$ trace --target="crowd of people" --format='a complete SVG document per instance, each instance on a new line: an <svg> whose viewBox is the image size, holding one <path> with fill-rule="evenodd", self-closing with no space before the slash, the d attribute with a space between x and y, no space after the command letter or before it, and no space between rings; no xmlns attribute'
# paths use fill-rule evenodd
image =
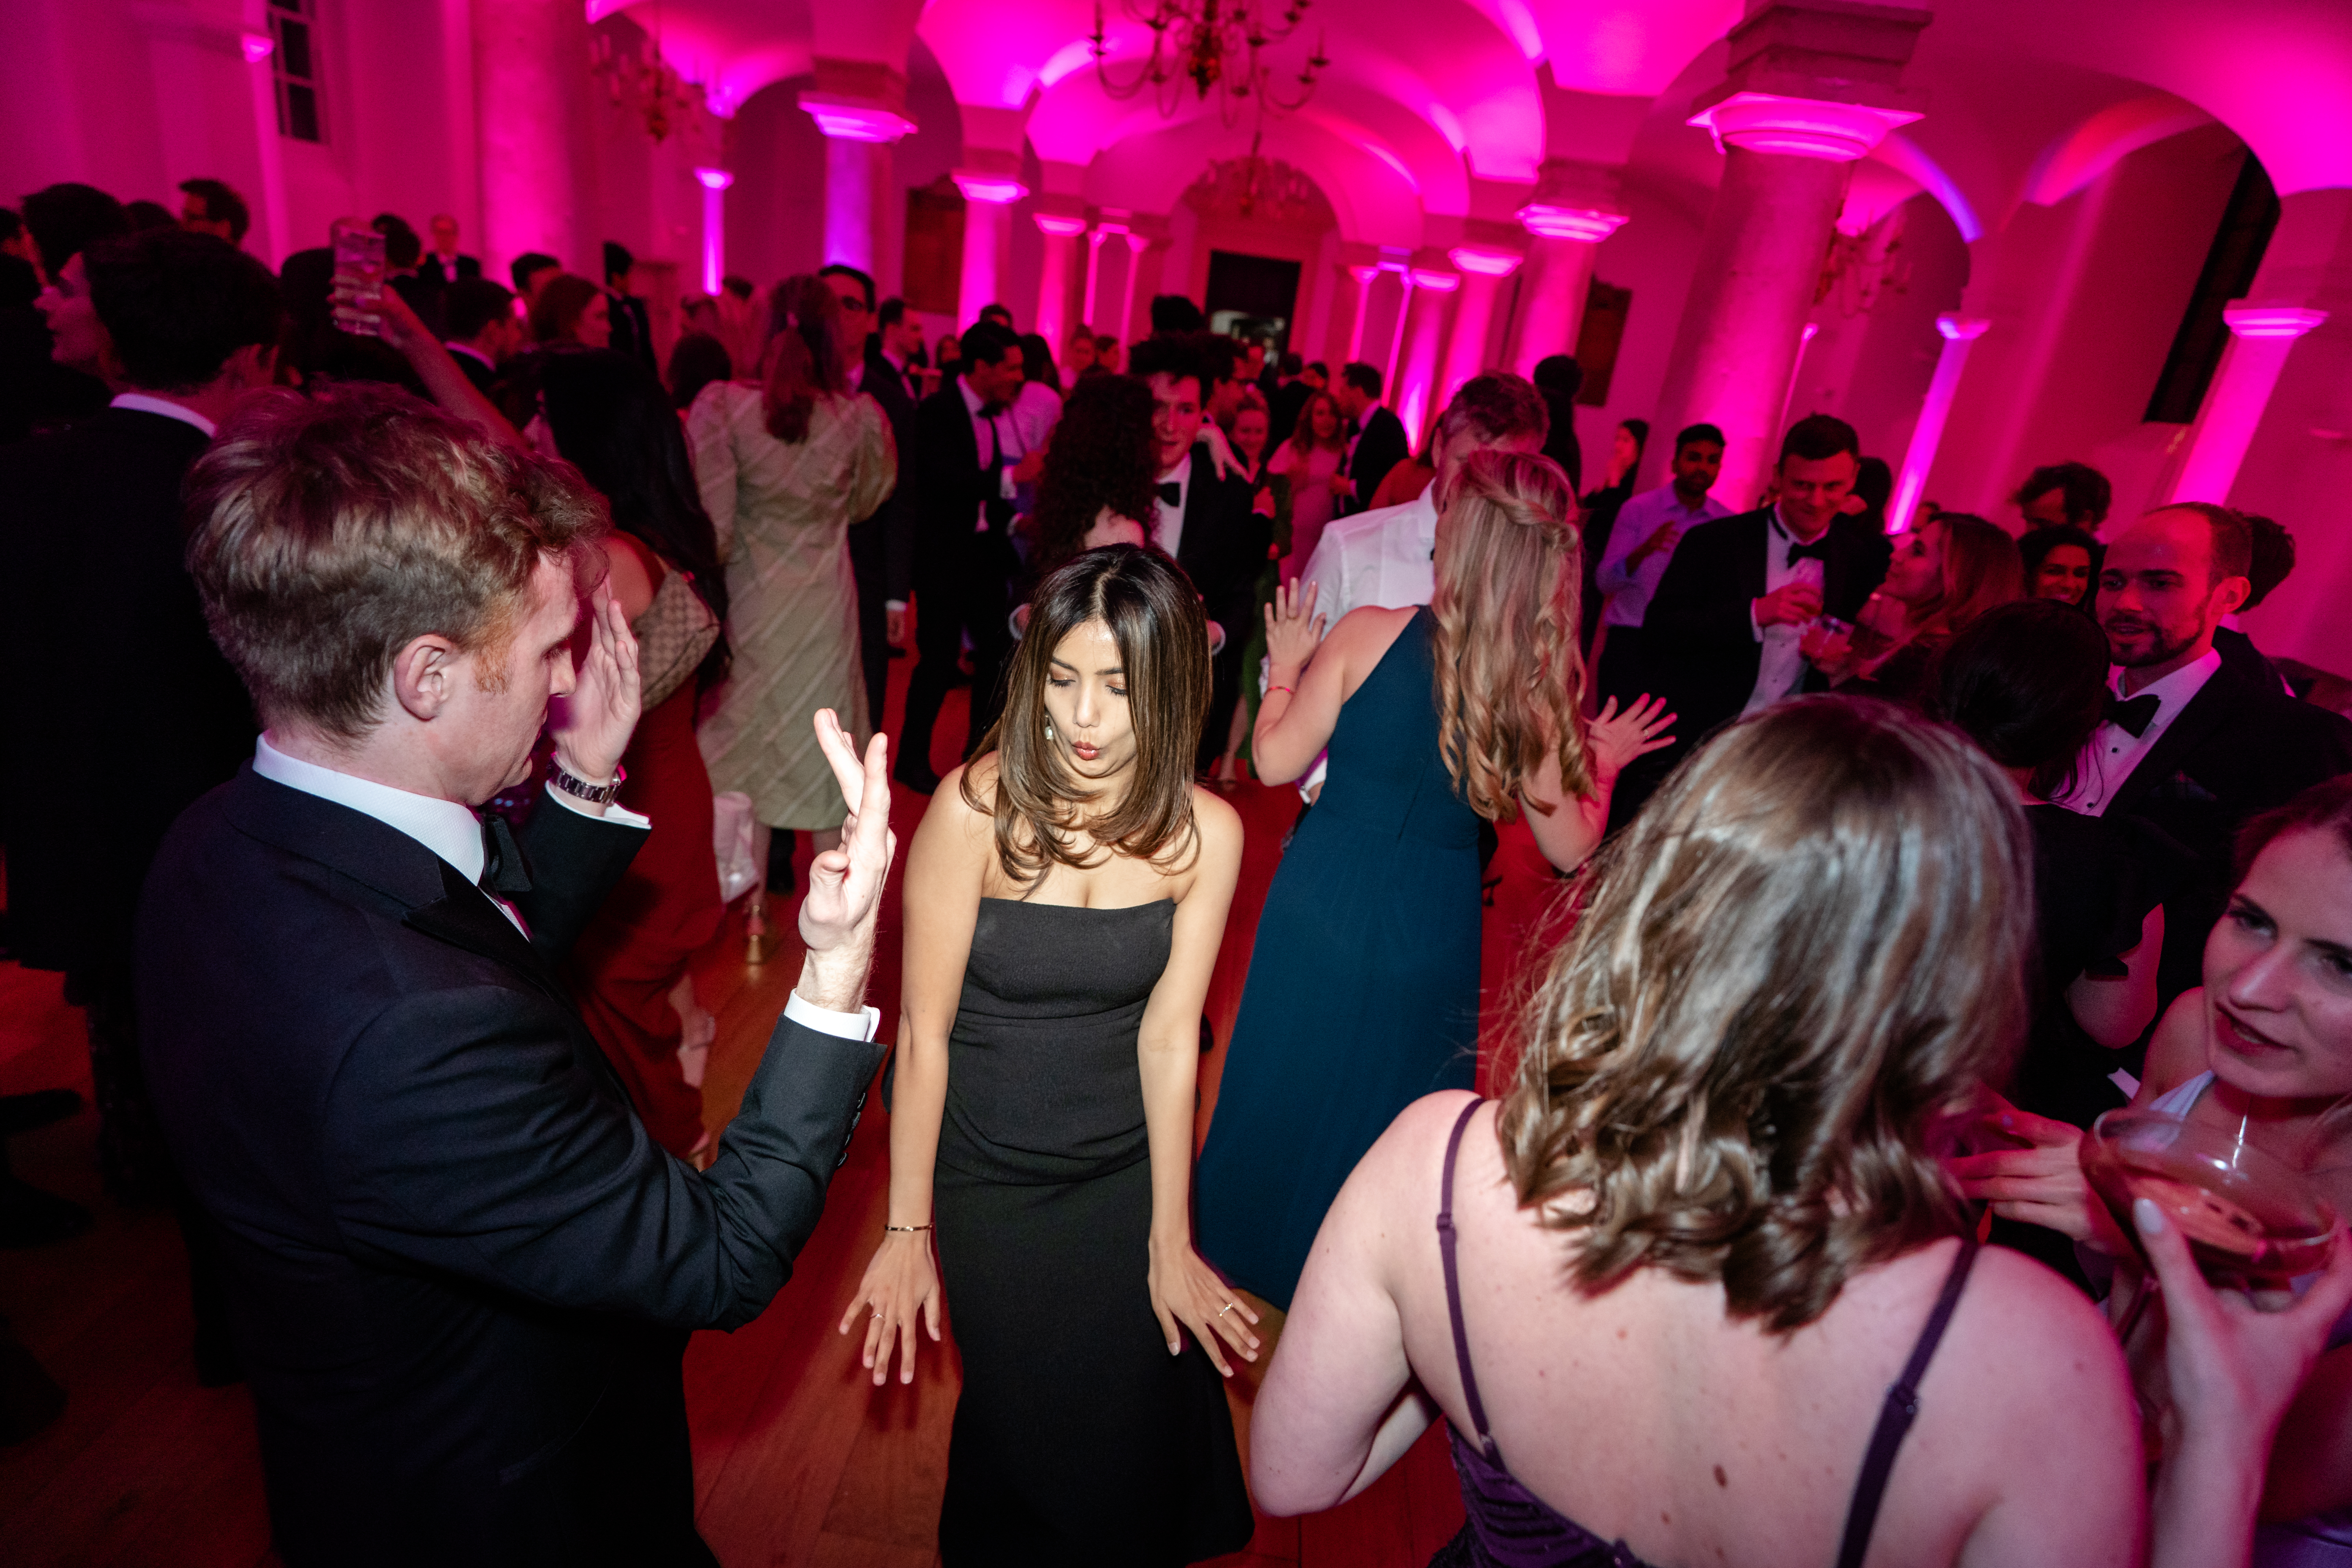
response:
<svg viewBox="0 0 2352 1568"><path fill-rule="evenodd" d="M200 1378L254 1388L278 1551L286 1563L701 1562L679 1362L683 1330L748 1322L787 1278L886 1056L890 1160L887 1223L839 1325L878 1384L952 1325L962 1368L939 1536L945 1562L1184 1563L1241 1550L1259 1511L1322 1510L1362 1490L1442 1417L1468 1518L1443 1563L1695 1561L1984 1563L2351 1563L2352 1260L2341 1238L2294 1286L2200 1273L2211 1212L2109 1207L2084 1173L2095 1121L2126 1107L2224 1131L2352 1205L2352 720L2307 701L2235 622L2294 570L2292 532L2214 502L2111 520L2112 486L2079 462L2036 468L2014 494L2020 529L1928 504L1889 533L1890 474L1833 416L1794 420L1761 496L1715 497L1726 432L1677 430L1659 485L1640 489L1648 426L1624 421L1585 495L1572 358L1464 382L1415 447L1371 364L1326 365L1209 331L1193 301L1160 298L1146 338L1024 336L1002 305L928 345L919 315L847 265L680 301L667 360L626 248L606 245L593 279L539 254L488 279L450 219L378 218L387 283L362 335L329 247L254 260L236 192L193 180L178 218L60 184L0 215L0 639L9 948L86 1012L108 1186L173 1208L187 1241ZM808 836L800 977L737 1114L708 1131L699 1084L712 1030L688 968L721 929L716 796L749 803L748 960L769 957L768 895ZM1300 795L1257 928L1206 1141L1193 1155L1205 1001L1241 872L1243 775ZM1528 845L1566 919L1514 966L1511 1037L1481 1039L1482 886L1510 842ZM930 799L908 851L901 1017L865 1006L896 783ZM0 1244L46 1245L90 1217L0 1167ZM0 1438L55 1415L55 1390L5 1341ZM1280 1325L1243 1464L1224 1390ZM5 1136L77 1109L55 1092L0 1100ZM892 658L912 655L901 726L881 735Z"/></svg>

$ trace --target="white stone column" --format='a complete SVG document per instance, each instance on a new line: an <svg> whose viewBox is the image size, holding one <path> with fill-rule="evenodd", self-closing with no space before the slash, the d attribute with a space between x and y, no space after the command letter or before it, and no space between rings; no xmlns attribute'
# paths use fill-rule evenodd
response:
<svg viewBox="0 0 2352 1568"><path fill-rule="evenodd" d="M1349 363L1360 362L1362 355L1362 344L1369 308L1370 288L1381 270L1378 266L1354 265L1345 269L1355 284L1354 310L1346 357Z"/></svg>
<svg viewBox="0 0 2352 1568"><path fill-rule="evenodd" d="M1086 230L1084 216L1040 211L1032 216L1044 238L1038 301L1034 320L1035 331L1043 336L1057 361L1064 352L1073 325L1067 319L1077 237Z"/></svg>
<svg viewBox="0 0 2352 1568"><path fill-rule="evenodd" d="M701 289L705 296L717 297L725 273L724 194L735 178L730 171L713 167L698 167L693 172L702 189Z"/></svg>
<svg viewBox="0 0 2352 1568"><path fill-rule="evenodd" d="M2295 341L2326 321L2329 312L2318 309L2275 305L2252 305L2241 300L2226 308L2223 317L2233 336L2205 400L2189 455L2167 499L2174 502L2194 500L2224 504Z"/></svg>
<svg viewBox="0 0 2352 1568"><path fill-rule="evenodd" d="M1407 324L1413 300L1415 277L1412 269L1403 266L1383 266L1382 270L1395 273L1400 282L1401 295L1387 355L1383 363L1388 394L1392 400L1400 396L1404 368L1404 346Z"/></svg>
<svg viewBox="0 0 2352 1568"><path fill-rule="evenodd" d="M1394 393L1394 405L1416 452L1421 449L1427 421L1435 405L1433 395L1453 296L1463 287L1461 275L1435 268L1416 267L1406 275L1412 287L1400 320L1401 342L1409 319L1411 329Z"/></svg>
<svg viewBox="0 0 2352 1568"><path fill-rule="evenodd" d="M796 105L810 114L826 141L824 264L845 264L874 276L887 217L887 204L895 196L892 148L898 140L917 129L916 123L882 101L810 90L800 93Z"/></svg>
<svg viewBox="0 0 2352 1568"><path fill-rule="evenodd" d="M1087 258L1081 310L1085 322L1098 334L1105 331L1098 315L1098 289L1102 250L1107 241L1116 233L1125 232L1116 226L1098 223L1087 236Z"/></svg>
<svg viewBox="0 0 2352 1568"><path fill-rule="evenodd" d="M1129 341L1134 326L1133 310L1143 255L1151 243L1150 237L1129 229L1122 234L1129 253L1123 285L1122 300L1117 331L1122 342Z"/></svg>
<svg viewBox="0 0 2352 1568"><path fill-rule="evenodd" d="M1517 214L1532 237L1528 257L1529 275L1522 285L1520 321L1512 368L1531 378L1536 363L1551 355L1575 353L1595 265L1597 246L1627 220L1622 214L1592 208L1573 209L1531 204Z"/></svg>
<svg viewBox="0 0 2352 1568"><path fill-rule="evenodd" d="M1008 174L959 169L950 175L967 201L957 323L959 331L977 321L981 308L999 300L1000 261L1009 232L1007 226L1010 205L1027 195L1026 187Z"/></svg>
<svg viewBox="0 0 2352 1568"><path fill-rule="evenodd" d="M1973 343L1990 329L1990 320L1946 312L1936 319L1937 329L1944 341L1936 368L1903 459L1885 521L1888 532L1898 532L1907 528L1927 479Z"/></svg>
<svg viewBox="0 0 2352 1568"><path fill-rule="evenodd" d="M1510 252L1477 246L1454 247L1448 255L1460 275L1459 299L1454 310L1453 327L1435 395L1436 406L1444 406L1462 384L1487 367L1485 351L1500 282L1520 265L1521 258Z"/></svg>
<svg viewBox="0 0 2352 1568"><path fill-rule="evenodd" d="M600 270L586 206L585 169L591 130L585 98L591 79L584 12L578 0L474 0L472 23L485 264L493 275L503 273L515 257L529 250L554 254L570 270L593 276Z"/></svg>

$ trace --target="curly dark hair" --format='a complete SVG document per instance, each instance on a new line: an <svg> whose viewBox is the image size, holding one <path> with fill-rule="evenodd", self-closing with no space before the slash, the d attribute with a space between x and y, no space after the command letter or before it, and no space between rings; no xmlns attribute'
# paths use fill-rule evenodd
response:
<svg viewBox="0 0 2352 1568"><path fill-rule="evenodd" d="M1040 578L1081 552L1085 537L1104 507L1150 527L1155 500L1156 445L1152 429L1152 395L1145 383L1128 376L1092 376L1078 381L1067 397L1046 457L1033 519L1038 545L1033 564Z"/></svg>

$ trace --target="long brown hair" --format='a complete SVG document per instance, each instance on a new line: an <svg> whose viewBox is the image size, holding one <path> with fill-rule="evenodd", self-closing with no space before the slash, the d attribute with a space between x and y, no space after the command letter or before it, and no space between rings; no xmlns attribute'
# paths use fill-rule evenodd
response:
<svg viewBox="0 0 2352 1568"><path fill-rule="evenodd" d="M1966 1227L1968 1217L1937 1158L1981 1084L2001 1079L2028 1019L2023 974L2032 951L2032 841L2008 778L1960 734L1876 700L1818 696L1782 704L1734 726L1698 751L1580 876L1582 912L1527 1009L1517 1080L1501 1105L1497 1134L1519 1203L1574 1238L1572 1279L1596 1292L1644 1266L1724 1288L1727 1311L1786 1333L1819 1318L1855 1271Z"/></svg>
<svg viewBox="0 0 2352 1568"><path fill-rule="evenodd" d="M528 321L534 341L542 344L575 339L580 318L601 291L592 280L577 275L563 272L542 285L530 308Z"/></svg>
<svg viewBox="0 0 2352 1568"><path fill-rule="evenodd" d="M1047 573L1079 553L1085 538L1104 508L1149 526L1156 503L1157 447L1152 430L1152 400L1149 387L1129 376L1083 376L1067 396L1046 453L1032 521L1036 533L1036 562Z"/></svg>
<svg viewBox="0 0 2352 1568"><path fill-rule="evenodd" d="M960 785L967 807L992 813L999 861L1012 881L1031 884L1055 862L1082 869L1101 863L1095 851L1080 852L1070 840L1082 828L1097 850L1167 863L1191 852L1198 837L1193 815L1193 754L1211 694L1207 625L1193 586L1173 562L1155 549L1115 544L1085 552L1046 577L1033 596L1031 619L1011 665L1004 710L976 751L997 755L993 805L979 798L968 768ZM1091 817L1086 809L1098 795L1070 774L1046 731L1045 696L1053 654L1069 632L1095 619L1106 623L1119 651L1137 747L1133 777L1121 802L1107 814Z"/></svg>
<svg viewBox="0 0 2352 1568"><path fill-rule="evenodd" d="M1346 417L1334 395L1327 390L1318 389L1312 392L1300 406L1294 429L1287 442L1300 459L1307 458L1319 445L1313 434L1312 415L1318 403L1328 405L1332 410L1334 422L1332 437L1321 444L1326 449L1345 453L1347 439L1345 432Z"/></svg>
<svg viewBox="0 0 2352 1568"><path fill-rule="evenodd" d="M815 399L846 395L847 384L841 346L842 327L838 297L825 281L811 273L788 277L770 293L770 335L765 353L764 400L766 429L778 439L792 445L806 440Z"/></svg>
<svg viewBox="0 0 2352 1568"><path fill-rule="evenodd" d="M1556 750L1564 794L1571 799L1591 793L1593 784L1579 709L1583 677L1577 638L1577 595L1582 563L1572 487L1556 463L1538 456L1481 448L1467 458L1443 498L1434 558L1435 689L1441 754L1461 796L1479 816L1496 822L1515 821L1523 791L1540 770L1547 749Z"/></svg>
<svg viewBox="0 0 2352 1568"><path fill-rule="evenodd" d="M2005 531L1979 516L1947 511L1927 525L1940 530L1942 592L1907 614L1916 637L1947 638L1991 607L2024 597L2022 557L2018 544Z"/></svg>

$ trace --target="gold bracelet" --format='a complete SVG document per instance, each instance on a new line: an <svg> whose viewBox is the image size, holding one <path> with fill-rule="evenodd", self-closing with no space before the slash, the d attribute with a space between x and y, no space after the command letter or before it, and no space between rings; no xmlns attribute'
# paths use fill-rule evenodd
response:
<svg viewBox="0 0 2352 1568"><path fill-rule="evenodd" d="M913 1233L931 1231L934 1227L932 1224L925 1224L918 1226L902 1226L889 1225L886 1223L886 1232Z"/></svg>

